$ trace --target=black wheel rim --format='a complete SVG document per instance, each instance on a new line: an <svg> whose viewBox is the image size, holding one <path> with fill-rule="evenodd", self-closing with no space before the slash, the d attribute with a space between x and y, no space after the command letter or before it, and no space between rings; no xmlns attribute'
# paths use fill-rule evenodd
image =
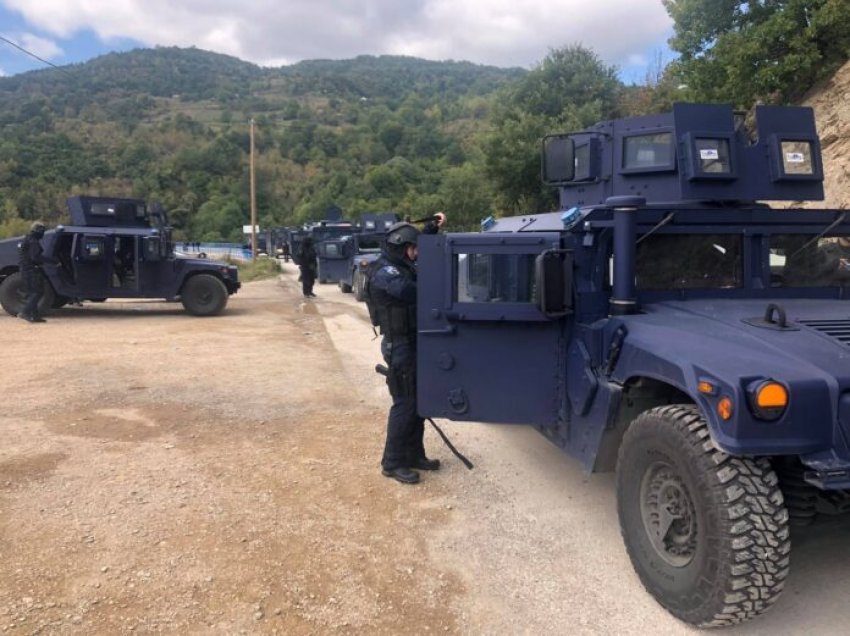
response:
<svg viewBox="0 0 850 636"><path fill-rule="evenodd" d="M640 495L641 515L646 533L656 553L668 564L677 568L685 567L693 561L696 551L698 530L694 504L686 484L677 469L668 463L658 461L649 466L642 477Z"/></svg>

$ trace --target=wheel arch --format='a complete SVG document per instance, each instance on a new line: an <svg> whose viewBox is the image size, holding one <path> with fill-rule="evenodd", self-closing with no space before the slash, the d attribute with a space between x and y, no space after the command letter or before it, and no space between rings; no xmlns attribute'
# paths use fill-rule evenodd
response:
<svg viewBox="0 0 850 636"><path fill-rule="evenodd" d="M8 265L0 269L0 284L6 278L19 270L18 266L14 265Z"/></svg>
<svg viewBox="0 0 850 636"><path fill-rule="evenodd" d="M615 469L620 445L624 435L629 426L639 414L654 407L672 404L697 404L695 400L684 390L670 383L647 376L636 375L629 378L622 386L622 392L609 426L603 434L593 466L592 472L611 472Z"/></svg>

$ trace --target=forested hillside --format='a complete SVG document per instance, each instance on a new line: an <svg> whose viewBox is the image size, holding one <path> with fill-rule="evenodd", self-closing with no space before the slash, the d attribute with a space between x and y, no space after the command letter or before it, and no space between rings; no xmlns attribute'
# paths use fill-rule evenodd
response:
<svg viewBox="0 0 850 636"><path fill-rule="evenodd" d="M23 224L15 220L39 217L56 222L67 194L76 192L137 196L164 201L184 234L203 239L236 238L247 219L249 119L256 118L258 209L263 224L285 224L321 216L334 203L351 215L370 210L395 209L412 214L452 205L456 199L478 207L473 215L489 211L492 200L469 195L474 188L485 191L484 178L466 168L476 150L469 142L487 127L493 98L497 91L527 74L521 70L484 67L466 63L439 63L407 58L363 57L347 61L311 61L280 69L265 69L228 57L193 49L168 48L108 55L78 66L40 71L0 80L0 213L9 230Z"/></svg>

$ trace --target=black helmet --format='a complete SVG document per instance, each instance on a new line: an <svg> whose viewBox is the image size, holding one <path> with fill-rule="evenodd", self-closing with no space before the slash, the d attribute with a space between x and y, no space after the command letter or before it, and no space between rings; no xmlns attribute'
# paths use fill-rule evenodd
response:
<svg viewBox="0 0 850 636"><path fill-rule="evenodd" d="M416 246L420 232L413 224L406 222L398 222L388 227L386 241L388 245L398 246L402 246L406 244L412 244Z"/></svg>

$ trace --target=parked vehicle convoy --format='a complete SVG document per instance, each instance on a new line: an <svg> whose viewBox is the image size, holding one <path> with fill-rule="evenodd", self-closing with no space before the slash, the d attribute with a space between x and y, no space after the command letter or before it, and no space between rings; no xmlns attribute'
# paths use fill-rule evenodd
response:
<svg viewBox="0 0 850 636"><path fill-rule="evenodd" d="M418 245L418 403L420 415L464 421L531 424L592 472L615 470L620 527L631 562L648 592L677 618L700 627L732 625L758 616L777 601L789 571L790 523L809 523L817 516L850 510L850 215L844 210L775 209L755 201L823 200L823 169L813 113L809 108L757 106L752 126L725 105L676 104L671 113L603 122L583 132L548 137L544 147L544 180L560 189L561 212L485 220L482 232L421 236Z"/></svg>
<svg viewBox="0 0 850 636"><path fill-rule="evenodd" d="M237 267L209 260L176 257L166 212L160 206L149 206L142 200L116 198L76 196L67 200L72 224L47 231L42 241L45 257L54 262L45 264L40 271L45 283L39 311L42 315L73 300L102 301L109 298L159 298L167 300L180 300L188 313L198 316L219 315L226 306L229 297L240 289ZM18 245L23 237L0 241L0 304L7 313L17 316L24 304L23 280L18 268Z"/></svg>

